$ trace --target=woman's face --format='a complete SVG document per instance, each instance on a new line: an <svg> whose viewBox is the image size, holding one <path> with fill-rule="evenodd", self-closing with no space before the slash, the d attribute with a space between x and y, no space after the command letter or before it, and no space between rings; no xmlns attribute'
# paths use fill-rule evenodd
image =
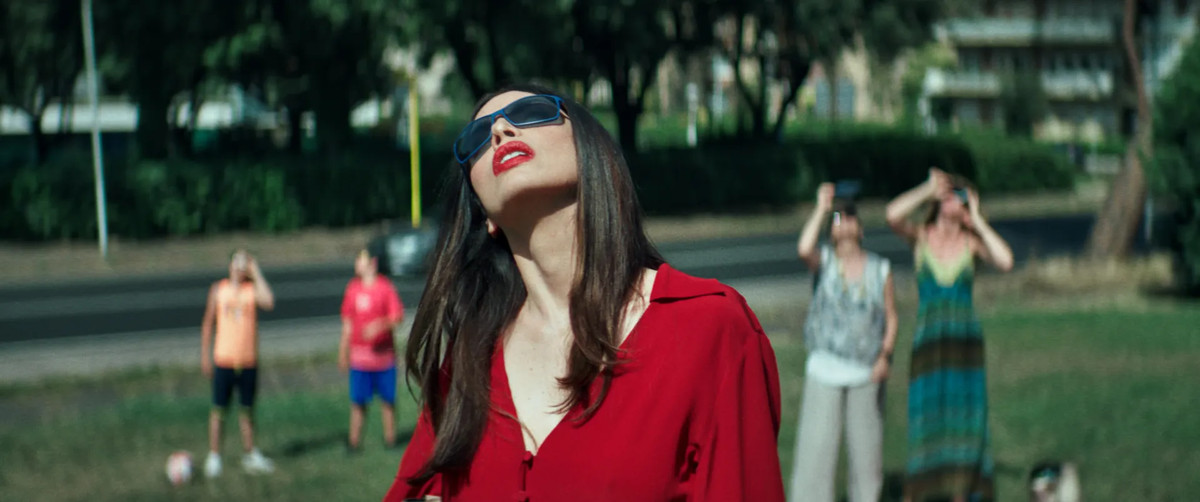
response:
<svg viewBox="0 0 1200 502"><path fill-rule="evenodd" d="M229 269L230 277L242 280L246 279L248 275L248 255L243 251L237 251L232 255Z"/></svg>
<svg viewBox="0 0 1200 502"><path fill-rule="evenodd" d="M942 215L948 219L959 220L965 216L965 212L966 206L955 192L951 191L942 195L940 200L939 215Z"/></svg>
<svg viewBox="0 0 1200 502"><path fill-rule="evenodd" d="M502 116L497 116L492 126L490 143L477 154L469 168L470 182L489 217L504 219L505 210L542 202L573 201L579 180L576 152L571 121L563 115L563 119L545 124L522 128L515 127ZM525 92L512 91L498 95L486 103L472 120L489 115L530 94Z"/></svg>
<svg viewBox="0 0 1200 502"><path fill-rule="evenodd" d="M836 243L846 239L857 241L861 238L861 228L859 220L855 215L851 215L839 212L835 212L832 219L830 234L831 240Z"/></svg>

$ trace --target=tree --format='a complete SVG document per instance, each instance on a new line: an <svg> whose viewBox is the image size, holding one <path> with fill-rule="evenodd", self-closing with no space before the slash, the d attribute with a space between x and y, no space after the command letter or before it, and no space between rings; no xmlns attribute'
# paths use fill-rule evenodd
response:
<svg viewBox="0 0 1200 502"><path fill-rule="evenodd" d="M0 38L0 103L13 107L26 115L31 138L34 163L41 163L47 156L49 145L42 128L43 116L51 103L58 100L63 107L72 98L74 85L82 66L82 41L79 2L70 0L10 0L0 4L0 29L4 34Z"/></svg>
<svg viewBox="0 0 1200 502"><path fill-rule="evenodd" d="M149 2L141 0L107 0L95 4L95 26L99 50L104 52L106 77L130 94L138 109L136 139L140 155L147 158L164 158L173 150L172 133L176 121L174 112L177 99L184 93L189 94L187 100L198 107L200 86L208 80L209 72L204 60L205 53L212 44L229 34L231 26L227 21L237 13L239 4L235 2L210 2L206 0L177 0L170 2Z"/></svg>
<svg viewBox="0 0 1200 502"><path fill-rule="evenodd" d="M671 4L665 0L651 0L632 2L617 0L575 0L571 12L571 16L581 52L588 60L597 74L611 85L614 112L617 118L619 143L626 152L633 153L637 151L636 136L637 120L645 109L647 91L653 83L659 64L673 48L679 31L672 23Z"/></svg>
<svg viewBox="0 0 1200 502"><path fill-rule="evenodd" d="M1115 178L1095 223L1088 241L1088 254L1099 258L1122 257L1128 254L1135 236L1145 199L1146 183L1141 158L1153 156L1153 128L1149 100L1145 86L1139 49L1140 45L1137 29L1141 18L1152 14L1148 5L1143 5L1137 0L1125 0L1122 18L1122 37L1127 83L1134 88L1136 99L1136 121L1133 140L1127 143L1124 165Z"/></svg>
<svg viewBox="0 0 1200 502"><path fill-rule="evenodd" d="M458 71L473 97L477 98L515 80L546 79L582 81L590 77L590 67L580 60L573 46L573 34L569 12L571 2L527 0L411 0L410 15L405 30L416 35L412 38L420 41L421 60L427 64L435 54L447 50L454 56Z"/></svg>
<svg viewBox="0 0 1200 502"><path fill-rule="evenodd" d="M933 22L943 12L944 0L865 0L854 2L839 0L817 0L801 2L789 2L781 0L723 0L714 11L721 53L732 64L739 95L750 110L753 136L763 137L767 135L769 108L767 89L772 80L784 85L783 98L775 117L771 134L777 138L781 136L787 110L797 97L815 62L833 63L843 50L861 45L878 61L892 61L905 49L931 39ZM743 62L758 67L753 75L746 74Z"/></svg>
<svg viewBox="0 0 1200 502"><path fill-rule="evenodd" d="M1158 92L1154 116L1155 156L1149 176L1155 191L1173 203L1175 210L1173 236L1179 254L1184 286L1194 294L1200 294L1200 151L1195 146L1195 138L1200 137L1200 42L1193 40L1185 51L1174 73Z"/></svg>

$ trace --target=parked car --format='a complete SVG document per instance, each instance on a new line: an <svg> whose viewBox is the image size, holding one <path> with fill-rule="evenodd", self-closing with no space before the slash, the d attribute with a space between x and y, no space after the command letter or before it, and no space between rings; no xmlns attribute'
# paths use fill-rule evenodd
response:
<svg viewBox="0 0 1200 502"><path fill-rule="evenodd" d="M430 257L436 245L438 233L437 223L427 222L417 229L406 225L396 225L373 239L367 244L371 251L379 256L379 272L394 277L422 277L428 270Z"/></svg>

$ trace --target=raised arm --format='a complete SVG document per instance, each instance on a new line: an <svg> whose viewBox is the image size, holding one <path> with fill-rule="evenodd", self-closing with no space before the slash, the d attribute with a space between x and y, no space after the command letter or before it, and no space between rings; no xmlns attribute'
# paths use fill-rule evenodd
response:
<svg viewBox="0 0 1200 502"><path fill-rule="evenodd" d="M925 202L950 189L950 181L948 175L939 169L931 168L929 172L929 178L923 183L899 195L886 206L886 218L889 225L897 235L903 238L911 244L916 242L919 228L909 220L910 215Z"/></svg>
<svg viewBox="0 0 1200 502"><path fill-rule="evenodd" d="M269 284L263 275L255 259L252 256L248 261L248 268L253 282L255 293L255 299L259 308L268 311L273 310L275 302L273 292Z"/></svg>
<svg viewBox="0 0 1200 502"><path fill-rule="evenodd" d="M211 353L213 342L213 331L217 306L217 285L213 284L210 288L206 302L206 306L202 321L202 329L201 364L202 374L206 377L210 377L212 373L212 363Z"/></svg>
<svg viewBox="0 0 1200 502"><path fill-rule="evenodd" d="M810 271L816 272L820 265L820 255L817 246L821 228L830 212L834 195L834 185L830 183L822 183L818 189L816 205L813 212L808 219L801 233L798 243L798 255L806 264Z"/></svg>
<svg viewBox="0 0 1200 502"><path fill-rule="evenodd" d="M1010 272L1014 266L1014 257L1010 246L990 225L983 216L980 207L978 194L973 190L968 190L970 220L972 226L978 235L978 239L972 241L973 252L978 257L1003 272Z"/></svg>

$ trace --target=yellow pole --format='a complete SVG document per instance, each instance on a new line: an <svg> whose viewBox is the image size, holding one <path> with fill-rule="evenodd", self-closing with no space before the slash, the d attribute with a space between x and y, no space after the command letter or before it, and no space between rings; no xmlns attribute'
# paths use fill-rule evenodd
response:
<svg viewBox="0 0 1200 502"><path fill-rule="evenodd" d="M412 78L409 85L409 108L408 106L410 154L411 202L412 228L419 228L421 223L420 165L419 130L418 96L416 79Z"/></svg>

